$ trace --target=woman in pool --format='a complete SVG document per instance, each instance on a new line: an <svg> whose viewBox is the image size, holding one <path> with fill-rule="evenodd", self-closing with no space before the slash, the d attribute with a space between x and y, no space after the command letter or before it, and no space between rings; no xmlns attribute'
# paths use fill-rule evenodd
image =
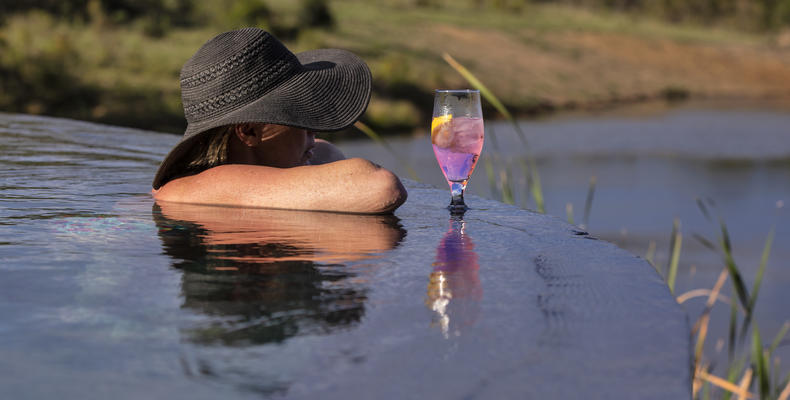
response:
<svg viewBox="0 0 790 400"><path fill-rule="evenodd" d="M407 193L397 176L369 161L361 159L347 159L331 143L313 137L316 131L337 131L351 126L365 111L370 98L371 76L365 62L349 52L336 49L323 49L294 54L269 33L256 28L246 28L221 34L208 42L183 66L180 77L184 111L188 124L184 137L165 158L154 177L152 194L157 201L237 206L364 213L391 213L406 200Z"/></svg>

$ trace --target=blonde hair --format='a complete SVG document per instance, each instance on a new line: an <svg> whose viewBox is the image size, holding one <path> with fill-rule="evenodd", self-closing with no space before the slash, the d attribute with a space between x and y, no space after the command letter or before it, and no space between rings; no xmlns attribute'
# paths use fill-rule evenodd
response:
<svg viewBox="0 0 790 400"><path fill-rule="evenodd" d="M271 130L278 125L255 123L242 123L222 126L208 130L198 135L180 157L175 159L168 175L163 180L162 185L172 180L183 177L198 174L211 168L229 163L230 140L237 127L241 127L246 132L254 130L257 124L263 126L262 136L265 138L277 135L279 132Z"/></svg>
<svg viewBox="0 0 790 400"><path fill-rule="evenodd" d="M168 175L163 181L163 185L172 180L183 177L197 174L214 167L228 163L230 137L234 133L235 125L228 125L211 129L201 134L193 140L193 142L182 156L177 159L172 166Z"/></svg>
<svg viewBox="0 0 790 400"><path fill-rule="evenodd" d="M203 134L191 148L185 160L187 163L186 168L191 171L196 171L200 172L213 167L227 163L228 157L228 144L235 127L233 124L212 129Z"/></svg>

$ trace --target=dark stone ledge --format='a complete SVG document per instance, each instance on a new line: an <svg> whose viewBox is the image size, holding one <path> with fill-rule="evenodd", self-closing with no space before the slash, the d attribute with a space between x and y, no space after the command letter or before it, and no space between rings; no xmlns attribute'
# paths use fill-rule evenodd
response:
<svg viewBox="0 0 790 400"><path fill-rule="evenodd" d="M304 377L311 387L296 385L292 393L312 394L327 398L351 398L355 397L477 399L514 398L545 399L690 399L690 344L687 317L649 263L556 218L473 196L466 197L470 209L461 220L451 218L445 207L449 200L449 192L407 180L410 200L396 213L408 235L397 249L383 256L382 263L392 265L380 279L398 281L397 285L380 286L373 296L370 316L358 329L339 336L337 344L353 342L363 362L327 372L329 376ZM435 270L448 269L445 280L448 291L455 293L444 306L437 304L428 275L431 262ZM425 329L428 321L405 325L402 321L414 321L413 314L431 314L433 329ZM455 253L456 259L447 263L447 252ZM463 270L474 270L477 263L477 278Z"/></svg>

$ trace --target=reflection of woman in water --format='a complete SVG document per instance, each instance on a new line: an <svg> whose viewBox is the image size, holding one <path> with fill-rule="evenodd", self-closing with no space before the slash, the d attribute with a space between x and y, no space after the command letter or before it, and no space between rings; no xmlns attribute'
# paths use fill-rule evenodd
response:
<svg viewBox="0 0 790 400"><path fill-rule="evenodd" d="M208 42L182 67L180 80L184 110L188 125L182 140L165 158L154 177L152 194L159 201L187 203L364 213L388 213L400 206L406 199L406 192L397 176L366 160L348 159L331 143L314 138L314 132L341 130L350 126L365 112L370 96L372 76L364 62L350 52L334 49L323 49L294 54L269 33L255 27L220 34Z"/></svg>
<svg viewBox="0 0 790 400"><path fill-rule="evenodd" d="M450 333L459 334L462 327L473 325L476 321L479 311L479 302L482 297L482 289L479 278L479 258L474 249L474 244L471 238L465 230L465 223L462 216L452 216L450 222L450 226L436 250L436 260L433 264L433 271L430 275L427 296L426 305L436 313L435 319L446 338Z"/></svg>
<svg viewBox="0 0 790 400"><path fill-rule="evenodd" d="M182 288L184 300L183 306L210 317L208 321L186 331L190 340L202 343L251 344L281 341L298 334L323 333L359 322L363 314L367 290L361 276L342 265L328 263L368 258L397 246L405 234L394 216L372 216L200 206L165 202L154 206L153 215L165 253L174 259L173 266L183 271Z"/></svg>

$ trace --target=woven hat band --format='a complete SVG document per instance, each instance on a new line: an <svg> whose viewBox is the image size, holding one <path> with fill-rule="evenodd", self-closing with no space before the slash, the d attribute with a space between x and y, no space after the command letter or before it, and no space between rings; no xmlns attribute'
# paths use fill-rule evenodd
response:
<svg viewBox="0 0 790 400"><path fill-rule="evenodd" d="M183 106L187 122L194 123L212 119L242 107L262 97L303 68L295 55L267 32L258 30L241 30L229 35L221 35L205 45L190 59L182 70L181 81ZM217 51L228 53L223 61L216 62Z"/></svg>

